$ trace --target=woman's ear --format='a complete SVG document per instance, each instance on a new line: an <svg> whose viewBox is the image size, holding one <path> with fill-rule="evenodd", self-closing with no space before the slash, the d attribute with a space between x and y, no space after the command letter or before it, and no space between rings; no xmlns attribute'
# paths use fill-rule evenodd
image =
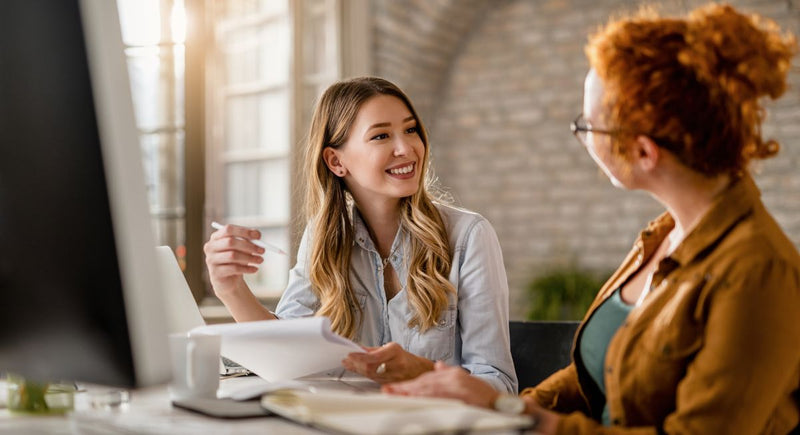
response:
<svg viewBox="0 0 800 435"><path fill-rule="evenodd" d="M327 166L335 175L339 177L343 177L347 174L347 170L342 163L339 157L337 150L331 147L326 147L323 151L323 158Z"/></svg>
<svg viewBox="0 0 800 435"><path fill-rule="evenodd" d="M645 173L649 173L656 169L662 156L660 147L649 137L644 135L638 135L634 141L632 151L633 163L639 170Z"/></svg>

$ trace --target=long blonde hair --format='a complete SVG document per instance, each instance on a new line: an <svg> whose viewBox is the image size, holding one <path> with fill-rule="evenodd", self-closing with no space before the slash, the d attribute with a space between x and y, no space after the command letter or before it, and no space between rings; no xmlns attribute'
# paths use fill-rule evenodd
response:
<svg viewBox="0 0 800 435"><path fill-rule="evenodd" d="M372 77L362 77L335 83L326 90L317 103L312 119L305 152L303 178L306 184L304 212L312 234L308 269L312 288L321 303L315 315L330 317L334 332L353 339L360 325L362 312L350 283L350 263L354 237L352 213L352 198L343 180L332 173L324 162L323 151L326 147L338 148L346 142L359 109L369 99L378 95L390 95L402 100L417 121L418 134L424 145L425 152L421 165L420 185L416 193L400 200L401 228L410 234L408 273L406 292L408 300L414 311L409 327L417 326L423 331L433 326L448 304L448 293L455 293L455 288L448 280L452 259L445 226L428 190L431 179L428 175L429 148L426 132L408 97L395 85L383 79Z"/></svg>

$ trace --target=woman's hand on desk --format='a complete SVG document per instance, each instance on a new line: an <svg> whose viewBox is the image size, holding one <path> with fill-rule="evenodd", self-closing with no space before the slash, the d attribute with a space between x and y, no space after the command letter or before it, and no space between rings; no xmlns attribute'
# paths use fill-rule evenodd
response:
<svg viewBox="0 0 800 435"><path fill-rule="evenodd" d="M488 383L472 375L461 367L447 365L436 361L434 371L423 374L415 379L403 382L389 383L382 386L382 392L390 394L409 396L436 397L457 399L471 405L492 409L500 394ZM531 396L523 397L526 406L524 413L534 416L536 421L535 434L555 434L561 417L559 414L540 407Z"/></svg>
<svg viewBox="0 0 800 435"><path fill-rule="evenodd" d="M232 225L227 225L212 233L208 241L204 246L204 250L211 283L216 295L222 299L237 293L249 290L243 278L244 273L254 273L258 271L257 265L263 262L264 249L253 244L248 239L257 239L261 236L258 230Z"/></svg>
<svg viewBox="0 0 800 435"><path fill-rule="evenodd" d="M426 372L433 370L433 362L425 358L420 357L403 350L401 346L394 342L390 342L380 347L366 348L367 353L351 353L341 363L346 369L360 374L382 384L412 379Z"/></svg>
<svg viewBox="0 0 800 435"><path fill-rule="evenodd" d="M383 385L382 392L399 395L412 396L440 397L457 399L469 404L490 409L500 394L488 383L476 377L472 376L469 372L458 366L449 366L441 362L436 362L434 371L422 375L412 380Z"/></svg>

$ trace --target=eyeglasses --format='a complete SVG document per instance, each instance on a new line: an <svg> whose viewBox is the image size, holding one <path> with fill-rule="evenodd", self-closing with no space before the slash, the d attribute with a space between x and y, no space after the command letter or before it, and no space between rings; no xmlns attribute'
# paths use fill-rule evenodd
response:
<svg viewBox="0 0 800 435"><path fill-rule="evenodd" d="M598 129L588 126L583 114L581 113L573 120L570 126L570 129L577 139L582 145L587 146L586 138L588 133L603 134L614 136L619 133L619 131Z"/></svg>

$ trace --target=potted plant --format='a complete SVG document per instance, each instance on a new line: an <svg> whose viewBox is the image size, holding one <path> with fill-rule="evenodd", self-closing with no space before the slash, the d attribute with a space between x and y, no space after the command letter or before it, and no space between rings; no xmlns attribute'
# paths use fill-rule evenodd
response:
<svg viewBox="0 0 800 435"><path fill-rule="evenodd" d="M7 378L8 397L7 406L9 411L17 413L44 414L61 414L74 409L74 395L76 388L74 384L60 382L54 383L37 381L14 374L8 373Z"/></svg>
<svg viewBox="0 0 800 435"><path fill-rule="evenodd" d="M583 269L573 265L555 267L535 276L527 287L527 291L530 304L527 316L528 320L578 320L582 319L586 311L604 282L609 277L611 273L599 273Z"/></svg>

